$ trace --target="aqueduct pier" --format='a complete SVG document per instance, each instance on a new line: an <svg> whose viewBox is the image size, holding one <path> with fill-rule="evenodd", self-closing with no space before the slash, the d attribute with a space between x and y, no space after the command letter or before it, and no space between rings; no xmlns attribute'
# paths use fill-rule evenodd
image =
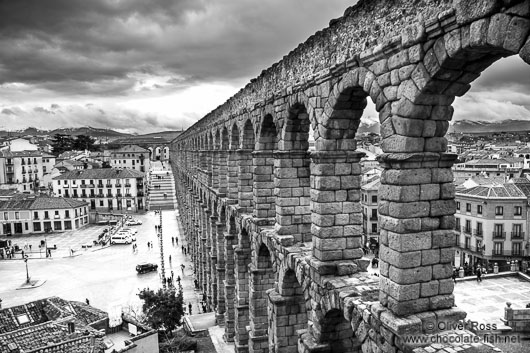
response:
<svg viewBox="0 0 530 353"><path fill-rule="evenodd" d="M218 323L225 326L225 336L241 352L405 352L413 349L405 342L409 335L450 335L448 331L436 332L431 323L460 321L466 314L454 305L452 270L455 206L452 167L457 155L446 154L446 132L453 113L452 101L468 91L472 82L497 59L517 54L530 64L530 0L377 0L360 2L265 71L225 103L204 117L172 142L170 154L177 187L180 215L192 252L197 277L217 315ZM357 152L354 137L368 97L375 103L380 118L383 153L378 159L384 168L379 192L380 254L380 277L367 276L361 241L360 166L361 153ZM310 130L315 138L315 151L308 151ZM434 346L429 351L442 351L444 345ZM478 347L460 346L466 352Z"/></svg>

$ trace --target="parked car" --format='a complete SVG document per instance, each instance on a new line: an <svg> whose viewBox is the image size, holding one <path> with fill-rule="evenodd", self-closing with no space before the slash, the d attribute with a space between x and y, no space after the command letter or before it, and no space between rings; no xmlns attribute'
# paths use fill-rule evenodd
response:
<svg viewBox="0 0 530 353"><path fill-rule="evenodd" d="M131 244L132 242L132 240L130 236L123 234L116 234L111 237L111 244Z"/></svg>
<svg viewBox="0 0 530 353"><path fill-rule="evenodd" d="M140 274L153 271L157 271L158 266L157 264L149 263L141 263L136 266L136 271Z"/></svg>
<svg viewBox="0 0 530 353"><path fill-rule="evenodd" d="M136 219L134 219L126 221L125 225L129 226L138 225L142 225L142 222L141 221Z"/></svg>
<svg viewBox="0 0 530 353"><path fill-rule="evenodd" d="M136 241L136 239L135 232L133 232L127 229L121 229L116 235L124 236L129 237L132 241Z"/></svg>

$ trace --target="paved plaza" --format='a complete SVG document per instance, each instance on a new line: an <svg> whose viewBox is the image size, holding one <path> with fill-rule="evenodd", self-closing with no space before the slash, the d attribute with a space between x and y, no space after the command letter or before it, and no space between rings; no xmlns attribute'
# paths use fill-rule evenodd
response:
<svg viewBox="0 0 530 353"><path fill-rule="evenodd" d="M481 283L474 280L458 281L455 287L454 293L457 306L467 312L467 319L483 323L493 323L502 324L501 318L504 318L504 309L506 306L506 302L512 302L512 308L524 308L530 301L530 282L522 278L515 275L514 276L496 277L485 277Z"/></svg>

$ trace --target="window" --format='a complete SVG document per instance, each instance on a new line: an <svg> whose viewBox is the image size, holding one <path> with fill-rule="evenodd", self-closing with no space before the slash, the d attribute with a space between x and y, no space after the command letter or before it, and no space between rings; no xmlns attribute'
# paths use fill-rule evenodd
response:
<svg viewBox="0 0 530 353"><path fill-rule="evenodd" d="M39 222L34 222L33 225L33 231L38 232L36 231L41 231L41 223Z"/></svg>
<svg viewBox="0 0 530 353"><path fill-rule="evenodd" d="M67 179L66 181L65 179L63 182L64 185L67 185L68 183Z"/></svg>
<svg viewBox="0 0 530 353"><path fill-rule="evenodd" d="M503 243L501 242L494 242L493 245L493 254L496 255L502 255L503 251Z"/></svg>
<svg viewBox="0 0 530 353"><path fill-rule="evenodd" d="M44 218L47 219L49 218L49 213L50 212L46 211L44 213Z"/></svg>
<svg viewBox="0 0 530 353"><path fill-rule="evenodd" d="M482 214L482 205L477 205L477 214Z"/></svg>
<svg viewBox="0 0 530 353"><path fill-rule="evenodd" d="M482 240L477 239L476 242L476 247L477 251L479 251L483 250L482 247Z"/></svg>
<svg viewBox="0 0 530 353"><path fill-rule="evenodd" d="M61 221L54 221L54 230L62 230L62 228Z"/></svg>
<svg viewBox="0 0 530 353"><path fill-rule="evenodd" d="M377 195L372 195L371 199L372 201L372 203L377 203Z"/></svg>
<svg viewBox="0 0 530 353"><path fill-rule="evenodd" d="M522 214L522 207L520 206L515 206L514 209L514 215L517 216L521 216Z"/></svg>
<svg viewBox="0 0 530 353"><path fill-rule="evenodd" d="M512 238L516 238L521 237L524 235L522 229L522 224L513 224L512 233Z"/></svg>
<svg viewBox="0 0 530 353"><path fill-rule="evenodd" d="M456 209L459 210L460 210L460 203L458 200L456 203Z"/></svg>
<svg viewBox="0 0 530 353"><path fill-rule="evenodd" d="M522 243L518 242L516 243L512 243L512 255L517 256L521 256L522 254Z"/></svg>
<svg viewBox="0 0 530 353"><path fill-rule="evenodd" d="M66 221L65 220L64 225L65 230L70 230L72 229L72 225L71 221Z"/></svg>
<svg viewBox="0 0 530 353"><path fill-rule="evenodd" d="M503 206L496 206L495 209L495 214L496 216L501 215L503 215Z"/></svg>
<svg viewBox="0 0 530 353"><path fill-rule="evenodd" d="M65 210L65 218L70 218L69 210Z"/></svg>
<svg viewBox="0 0 530 353"><path fill-rule="evenodd" d="M17 212L15 212L15 219L18 220L20 219L20 214L17 210Z"/></svg>
<svg viewBox="0 0 530 353"><path fill-rule="evenodd" d="M464 232L470 234L471 232L471 222L470 220L466 220L465 223L465 227Z"/></svg>
<svg viewBox="0 0 530 353"><path fill-rule="evenodd" d="M459 231L460 229L460 218L455 217L455 229Z"/></svg>
<svg viewBox="0 0 530 353"><path fill-rule="evenodd" d="M104 206L104 201L102 200L99 201L99 206L102 207Z"/></svg>
<svg viewBox="0 0 530 353"><path fill-rule="evenodd" d="M377 233L377 223L372 223L372 228L371 232L373 233Z"/></svg>
<svg viewBox="0 0 530 353"><path fill-rule="evenodd" d="M504 235L503 224L494 224L494 230L493 237L500 238L504 237Z"/></svg>
<svg viewBox="0 0 530 353"><path fill-rule="evenodd" d="M465 249L469 249L470 248L470 244L471 238L467 237L465 237L465 241L464 246Z"/></svg>
<svg viewBox="0 0 530 353"><path fill-rule="evenodd" d="M474 235L478 236L482 236L483 234L483 227L481 222L477 222L476 227L477 227L476 230L476 234Z"/></svg>
<svg viewBox="0 0 530 353"><path fill-rule="evenodd" d="M34 219L39 219L39 215L37 211L34 211Z"/></svg>
<svg viewBox="0 0 530 353"><path fill-rule="evenodd" d="M371 215L370 219L373 220L377 220L378 218L378 210L376 209L372 209L371 211Z"/></svg>
<svg viewBox="0 0 530 353"><path fill-rule="evenodd" d="M471 212L471 204L470 203L466 203L466 212Z"/></svg>

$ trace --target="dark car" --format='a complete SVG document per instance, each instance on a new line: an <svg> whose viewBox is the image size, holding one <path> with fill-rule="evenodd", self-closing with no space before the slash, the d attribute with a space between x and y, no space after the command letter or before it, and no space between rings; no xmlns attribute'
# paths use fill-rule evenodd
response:
<svg viewBox="0 0 530 353"><path fill-rule="evenodd" d="M143 264L139 264L136 266L136 270L139 274L153 271L157 271L158 266L157 264L149 263L141 263Z"/></svg>

